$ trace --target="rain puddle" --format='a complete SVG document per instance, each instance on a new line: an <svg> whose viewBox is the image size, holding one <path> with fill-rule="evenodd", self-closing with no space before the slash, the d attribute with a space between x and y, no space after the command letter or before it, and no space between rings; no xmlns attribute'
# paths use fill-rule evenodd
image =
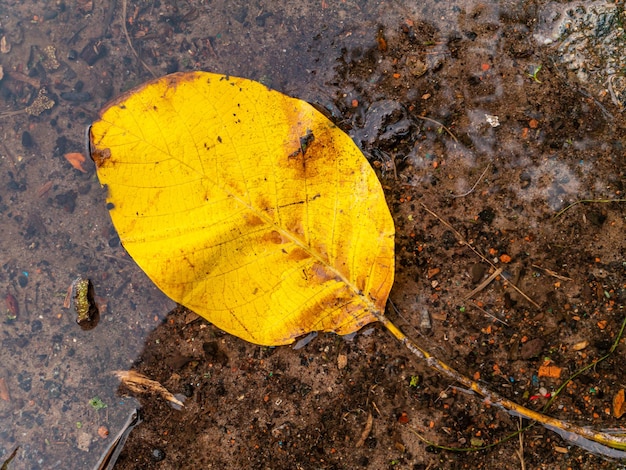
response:
<svg viewBox="0 0 626 470"><path fill-rule="evenodd" d="M384 468L389 465L456 467L461 460L454 454L429 454L404 426L409 418L434 440L462 447L472 439L494 439L515 429L514 423L470 398L442 395L449 384L411 363L382 330L344 343L323 335L292 348L260 349L224 335L184 311L164 319L175 305L160 293L125 253L108 217L104 194L85 149L85 131L106 101L156 75L196 69L247 77L315 104L356 140L379 173L397 228L397 279L391 298L399 314L389 313L412 336L460 370L528 407L539 392L553 390L578 368L603 355L614 339L623 318L626 282L624 197L626 76L623 4L607 2L439 2L339 0L295 1L24 1L3 0L0 9L0 288L5 300L0 332L0 463L18 449L7 469L98 468L112 451L117 459L116 439L128 439L116 468L201 468L249 468L252 461L288 467L295 461L320 466ZM597 428L621 428L611 401L623 386L623 345L597 370L584 375L562 398L562 417ZM570 448L555 434L546 430L524 450L527 466L565 465L578 460L599 468L606 463L583 450L623 458L576 441ZM190 398L181 410L163 409L161 397L133 397L113 372L134 369ZM81 328L74 306L66 307L75 279L90 279L98 315ZM463 454L463 462L495 468L518 451L508 443L488 454ZM506 268L470 300L465 296L495 271L493 265ZM557 378L537 373L545 360L564 370ZM148 415L129 435L140 405ZM520 287L532 302L506 286L505 278ZM368 412L373 416L367 436L363 430ZM468 244L485 254L483 260L472 255Z"/></svg>

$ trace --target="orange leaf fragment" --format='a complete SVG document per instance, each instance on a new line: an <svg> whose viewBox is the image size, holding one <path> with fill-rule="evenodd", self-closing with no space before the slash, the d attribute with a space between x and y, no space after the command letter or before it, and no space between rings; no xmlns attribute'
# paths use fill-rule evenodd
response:
<svg viewBox="0 0 626 470"><path fill-rule="evenodd" d="M617 418L621 418L626 411L625 394L625 389L620 389L614 397L613 400L613 415Z"/></svg>
<svg viewBox="0 0 626 470"><path fill-rule="evenodd" d="M440 272L440 268L437 267L435 268L428 269L427 276L428 279L430 279L436 276Z"/></svg>
<svg viewBox="0 0 626 470"><path fill-rule="evenodd" d="M604 330L607 326L608 323L607 320L602 320L598 322L597 325L599 329Z"/></svg>
<svg viewBox="0 0 626 470"><path fill-rule="evenodd" d="M77 152L73 152L71 153L66 153L64 156L73 167L81 172L86 173L86 171L82 165L86 159L81 153Z"/></svg>
<svg viewBox="0 0 626 470"><path fill-rule="evenodd" d="M538 372L538 376L540 377L559 378L561 374L562 368L552 364L548 363L549 364L544 364L540 366Z"/></svg>
<svg viewBox="0 0 626 470"><path fill-rule="evenodd" d="M4 400L5 401L10 401L10 394L4 378L0 378L0 399Z"/></svg>

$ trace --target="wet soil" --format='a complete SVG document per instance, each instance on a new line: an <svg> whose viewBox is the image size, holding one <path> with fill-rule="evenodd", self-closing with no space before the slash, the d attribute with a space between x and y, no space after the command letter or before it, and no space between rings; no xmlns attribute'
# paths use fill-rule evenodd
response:
<svg viewBox="0 0 626 470"><path fill-rule="evenodd" d="M107 99L155 75L198 68L261 80L280 90L313 102L357 141L380 176L396 226L396 278L386 314L421 346L465 375L520 404L540 411L560 384L580 368L603 356L612 347L623 321L626 290L626 205L622 202L586 202L562 211L578 200L624 199L626 123L620 106L603 87L579 81L558 59L558 45L539 45L532 36L542 4L536 2L437 4L415 7L398 3L328 2L282 6L229 2L129 3L127 28L142 65L125 41L119 14L71 3L66 10L95 29L91 16L104 18L105 29L80 34L75 42L56 42L59 58L89 46L80 66L85 75L51 81L52 90L72 103L51 110L57 114L14 121L13 133L28 148L33 137L43 152L53 150L35 124L55 118L75 140L70 122L86 123ZM233 468L292 469L620 468L623 463L597 456L538 425L505 441L526 423L484 402L416 360L379 325L371 325L351 340L323 333L301 349L258 347L226 334L180 307L171 312L149 336L132 367L185 399L185 407L175 410L158 395L138 395L144 421L131 432L115 469ZM626 385L622 369L626 353L623 338L612 356L573 379L546 413L581 425L602 429L624 426L613 414L612 399ZM23 76L17 74L2 86L5 106L25 98ZM20 225L38 233L45 230L36 214ZM495 445L478 451L458 452L437 448L433 443L452 448ZM76 197L64 192L50 202L66 208ZM501 274L469 298L469 294L500 267ZM45 22L52 37L68 22ZM114 242L107 244L114 256L123 257L123 249ZM548 363L561 369L557 378L545 374ZM93 50L94 40L107 50L101 57ZM133 393L121 386L119 396Z"/></svg>

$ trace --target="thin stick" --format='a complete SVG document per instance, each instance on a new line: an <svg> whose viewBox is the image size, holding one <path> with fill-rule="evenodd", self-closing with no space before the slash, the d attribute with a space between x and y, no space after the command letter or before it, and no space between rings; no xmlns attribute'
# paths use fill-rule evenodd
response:
<svg viewBox="0 0 626 470"><path fill-rule="evenodd" d="M488 163L486 167L478 179L475 183L471 188L471 189L464 193L459 195L452 195L453 198L457 198L466 196L472 193L485 175L491 164L492 163Z"/></svg>
<svg viewBox="0 0 626 470"><path fill-rule="evenodd" d="M523 418L519 417L519 448L516 452L520 461L521 469L521 470L525 470L526 469L524 457L524 433L520 431L524 430L523 429L522 423L522 419Z"/></svg>
<svg viewBox="0 0 626 470"><path fill-rule="evenodd" d="M481 307L472 302L473 303L468 303L468 305L479 310L487 316L505 325L505 326L509 326L508 323L500 319L494 315L490 313Z"/></svg>
<svg viewBox="0 0 626 470"><path fill-rule="evenodd" d="M427 117L421 116L415 116L419 119L431 122L440 126L451 136L454 141L458 144L458 140L456 137L446 126L439 122L433 119Z"/></svg>
<svg viewBox="0 0 626 470"><path fill-rule="evenodd" d="M626 199L585 199L583 200L579 200L569 205L557 213L553 218L556 218L560 216L568 210L573 207L579 204L584 203L601 203L622 202L626 202Z"/></svg>
<svg viewBox="0 0 626 470"><path fill-rule="evenodd" d="M463 298L464 302L465 301L471 298L479 292L481 291L487 286L498 276L503 272L504 268L500 267L493 273L484 281L472 291Z"/></svg>
<svg viewBox="0 0 626 470"><path fill-rule="evenodd" d="M139 62L150 72L152 76L156 78L157 76L147 64L140 58L138 54L134 48L126 26L127 1L128 0L122 0L122 25L124 34L126 38L128 44L131 50Z"/></svg>
<svg viewBox="0 0 626 470"><path fill-rule="evenodd" d="M565 431L615 449L626 450L626 435L614 435L604 432L600 432L578 426L566 421L551 417L522 406L489 390L483 386L460 373L416 344L407 337L389 320L382 314L378 312L373 312L376 317L394 337L404 344L406 348L418 358L425 361L428 366L482 396L486 402L504 408L517 415L526 418L544 425Z"/></svg>
<svg viewBox="0 0 626 470"><path fill-rule="evenodd" d="M424 203L420 203L425 210L436 218L447 227L455 234L457 238L460 242L468 247L478 256L485 262L490 265L493 269L497 269L495 265L481 253L466 241L463 237L453 226L427 207ZM509 282L504 279L504 281L514 289L521 295L530 303L538 309L542 308L538 304L522 291L514 284Z"/></svg>
<svg viewBox="0 0 626 470"><path fill-rule="evenodd" d="M536 269L543 271L546 274L560 280L565 281L571 281L574 279L564 276L563 276L547 268L544 268L538 265L534 264L530 265Z"/></svg>

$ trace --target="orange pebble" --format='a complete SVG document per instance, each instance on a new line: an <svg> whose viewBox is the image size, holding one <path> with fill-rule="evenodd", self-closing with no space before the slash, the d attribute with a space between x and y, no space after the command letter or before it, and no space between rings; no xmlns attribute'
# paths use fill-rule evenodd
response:
<svg viewBox="0 0 626 470"><path fill-rule="evenodd" d="M100 426L97 431L99 436L103 439L105 439L108 437L109 433L109 431L107 427L105 426Z"/></svg>

